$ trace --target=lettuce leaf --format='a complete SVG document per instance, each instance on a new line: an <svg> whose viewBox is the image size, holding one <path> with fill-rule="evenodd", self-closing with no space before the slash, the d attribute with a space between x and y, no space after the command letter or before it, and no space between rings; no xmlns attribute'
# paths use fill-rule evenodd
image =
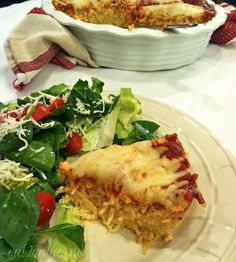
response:
<svg viewBox="0 0 236 262"><path fill-rule="evenodd" d="M4 191L0 186L0 215L1 219L0 228L0 235L7 243L13 250L22 249L26 245L35 229L38 220L39 214L39 204L33 192L30 191L23 188L18 188L14 189L9 193L4 192Z"/></svg>

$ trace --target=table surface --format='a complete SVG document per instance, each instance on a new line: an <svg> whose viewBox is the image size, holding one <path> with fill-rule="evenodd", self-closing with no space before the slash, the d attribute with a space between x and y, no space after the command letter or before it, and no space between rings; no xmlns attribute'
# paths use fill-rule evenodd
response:
<svg viewBox="0 0 236 262"><path fill-rule="evenodd" d="M105 82L105 89L114 91L118 90L121 86L128 86L132 87L135 94L152 98L170 105L181 110L194 118L203 124L222 141L223 145L236 155L236 76L235 68L236 60L236 41L227 46L218 46L213 44L209 44L205 52L201 58L193 64L173 70L152 72L136 72L102 68L94 69L77 66L73 69L69 70L65 70L55 65L51 64L47 65L43 71L39 73L25 89L22 93L17 91L12 87L14 76L6 60L3 48L4 42L10 31L24 16L30 9L36 6L40 6L40 0L33 0L9 6L9 7L0 8L0 22L1 26L0 33L0 101L4 102L23 95L34 90L45 88L57 83L64 82L68 84L72 84L80 77L89 77L93 76L97 77Z"/></svg>

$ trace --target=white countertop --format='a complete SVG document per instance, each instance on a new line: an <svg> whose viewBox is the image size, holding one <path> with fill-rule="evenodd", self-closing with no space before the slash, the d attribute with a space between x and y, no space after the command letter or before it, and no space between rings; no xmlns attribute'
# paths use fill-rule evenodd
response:
<svg viewBox="0 0 236 262"><path fill-rule="evenodd" d="M73 84L79 77L90 76L96 76L105 82L105 89L112 90L117 90L122 86L131 86L135 94L153 98L175 107L190 115L203 124L217 136L221 139L222 143L236 155L236 75L235 71L236 61L236 42L226 46L220 46L209 44L206 51L200 59L193 64L175 70L152 72L134 72L100 68L96 69L86 68L78 66L71 70L65 70L55 65L50 64L27 86L23 92L16 91L12 86L14 76L7 62L3 49L3 44L10 31L19 20L35 6L40 6L40 0L32 0L0 9L0 25L1 23L0 35L0 101L4 102L15 98L31 91L49 87L54 84L62 82Z"/></svg>

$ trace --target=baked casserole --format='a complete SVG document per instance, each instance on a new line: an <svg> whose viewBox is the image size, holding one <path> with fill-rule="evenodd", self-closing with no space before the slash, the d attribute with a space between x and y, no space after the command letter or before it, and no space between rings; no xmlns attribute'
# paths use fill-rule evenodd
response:
<svg viewBox="0 0 236 262"><path fill-rule="evenodd" d="M158 139L139 142L127 146L113 145L106 148L91 152L81 156L73 162L64 161L60 163L59 167L60 173L67 178L67 184L61 191L65 193L63 200L73 202L78 207L81 219L92 221L99 221L107 227L108 231L115 232L123 228L127 228L135 233L137 242L143 245L145 249L151 246L159 239L169 240L172 239L172 231L180 223L194 198L203 206L205 206L204 198L198 189L196 181L198 176L197 174L192 174L188 171L189 165L184 149L176 134L166 135Z"/></svg>
<svg viewBox="0 0 236 262"><path fill-rule="evenodd" d="M76 19L79 19L86 22L96 24L110 24L125 28L132 26L136 27L147 26L165 26L175 24L196 24L205 23L211 20L215 15L214 7L205 0L52 0L54 7L58 10L64 12L68 15Z"/></svg>

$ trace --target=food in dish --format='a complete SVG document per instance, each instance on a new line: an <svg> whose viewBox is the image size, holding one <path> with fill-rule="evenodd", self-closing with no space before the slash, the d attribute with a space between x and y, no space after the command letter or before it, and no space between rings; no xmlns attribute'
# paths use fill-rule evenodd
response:
<svg viewBox="0 0 236 262"><path fill-rule="evenodd" d="M67 183L62 191L66 194L64 200L71 201L78 207L82 219L95 220L99 220L112 232L117 231L122 228L127 228L135 232L137 242L142 244L145 250L158 239L163 239L168 240L172 239L172 231L182 220L191 203L193 198L196 198L201 205L205 207L205 202L201 194L197 188L197 174L192 174L188 171L189 165L184 149L176 134L166 135L157 139L138 142L128 145L112 145L107 148L88 153L71 162L65 161L60 163L59 167L60 173L66 177Z"/></svg>
<svg viewBox="0 0 236 262"><path fill-rule="evenodd" d="M54 7L59 10L76 19L80 19L86 22L96 24L110 24L126 28L134 26L134 27L149 26L161 26L185 24L196 24L205 23L211 20L215 15L215 8L205 0L129 0L102 0L52 0Z"/></svg>

